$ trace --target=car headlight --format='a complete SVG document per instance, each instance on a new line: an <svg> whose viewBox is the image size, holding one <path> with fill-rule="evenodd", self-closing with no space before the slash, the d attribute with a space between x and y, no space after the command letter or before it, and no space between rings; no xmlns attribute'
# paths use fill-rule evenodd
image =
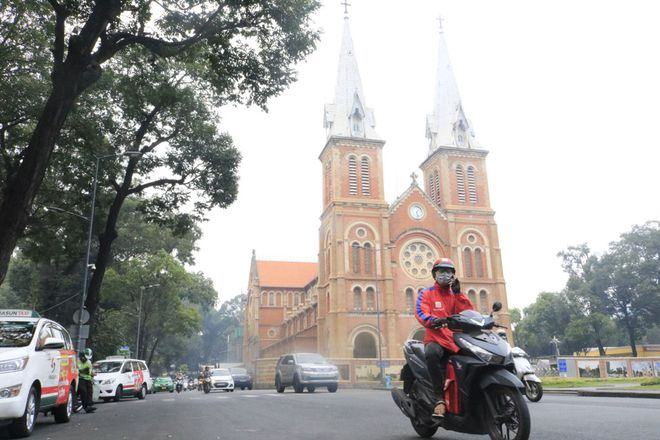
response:
<svg viewBox="0 0 660 440"><path fill-rule="evenodd" d="M10 398L19 395L22 386L23 385L20 384L8 387L7 387L0 389L0 399L5 398Z"/></svg>
<svg viewBox="0 0 660 440"><path fill-rule="evenodd" d="M22 371L26 366L28 362L29 357L24 357L22 358L18 358L10 360L0 362L0 373L7 373L11 372Z"/></svg>
<svg viewBox="0 0 660 440"><path fill-rule="evenodd" d="M501 363L503 359L502 357L494 354L462 338L460 344L465 348L469 350L473 353L483 361L487 363Z"/></svg>
<svg viewBox="0 0 660 440"><path fill-rule="evenodd" d="M107 379L102 381L101 384L104 385L108 385L112 384L115 380L114 378L110 378L112 379Z"/></svg>

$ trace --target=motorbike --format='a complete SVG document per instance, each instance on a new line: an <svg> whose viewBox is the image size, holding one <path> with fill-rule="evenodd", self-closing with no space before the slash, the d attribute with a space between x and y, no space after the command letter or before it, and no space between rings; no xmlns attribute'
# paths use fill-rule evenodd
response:
<svg viewBox="0 0 660 440"><path fill-rule="evenodd" d="M205 394L206 394L210 393L211 389L211 378L209 377L205 377L203 380L203 390Z"/></svg>
<svg viewBox="0 0 660 440"><path fill-rule="evenodd" d="M529 440L531 425L529 411L521 392L525 387L514 373L514 365L510 345L490 330L497 326L492 316L484 316L472 310L466 310L457 315L447 317L447 327L454 331L454 339L460 350L457 354L450 356L447 365L444 395L446 410L444 417L437 419L432 416L436 402L424 353L424 345L418 341L408 341L403 345L406 362L400 374L404 384L403 390L395 388L391 391L394 402L411 421L412 427L420 437L431 438L439 428L471 434L488 434L492 440ZM497 301L493 306L493 312L499 311L502 305Z"/></svg>
<svg viewBox="0 0 660 440"><path fill-rule="evenodd" d="M518 347L515 347L511 349L517 377L522 381L525 387L524 393L528 400L532 402L537 402L541 400L543 393L542 381L535 373L534 369L529 361L527 353L522 349Z"/></svg>
<svg viewBox="0 0 660 440"><path fill-rule="evenodd" d="M176 382L176 389L177 393L180 393L183 389L183 379L177 379Z"/></svg>

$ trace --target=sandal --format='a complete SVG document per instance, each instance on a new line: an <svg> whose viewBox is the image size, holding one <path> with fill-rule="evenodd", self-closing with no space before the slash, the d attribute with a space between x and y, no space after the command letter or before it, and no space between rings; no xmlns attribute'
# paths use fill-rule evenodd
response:
<svg viewBox="0 0 660 440"><path fill-rule="evenodd" d="M443 419L445 415L446 411L446 404L443 400L436 402L436 404L434 408L434 412L432 414L432 418L437 419ZM442 404L442 412L438 414L438 409Z"/></svg>

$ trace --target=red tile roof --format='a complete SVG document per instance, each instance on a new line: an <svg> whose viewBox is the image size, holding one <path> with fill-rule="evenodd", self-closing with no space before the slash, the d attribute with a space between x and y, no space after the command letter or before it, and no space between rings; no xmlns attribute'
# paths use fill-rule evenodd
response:
<svg viewBox="0 0 660 440"><path fill-rule="evenodd" d="M256 260L257 271L259 278L259 285L265 287L280 287L303 288L317 276L317 263L301 262L273 261Z"/></svg>

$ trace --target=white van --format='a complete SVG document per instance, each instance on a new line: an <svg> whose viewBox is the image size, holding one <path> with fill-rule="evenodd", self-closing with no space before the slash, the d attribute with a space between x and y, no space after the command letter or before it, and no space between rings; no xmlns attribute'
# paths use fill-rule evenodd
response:
<svg viewBox="0 0 660 440"><path fill-rule="evenodd" d="M150 372L146 364L143 360L133 359L128 359L122 356L111 356L103 360L94 363L94 380L96 384L100 389L99 396L102 400L107 402L111 400L118 401L123 397L136 397L139 399L144 399L148 392L151 382Z"/></svg>
<svg viewBox="0 0 660 440"><path fill-rule="evenodd" d="M32 433L38 412L52 412L57 423L67 423L70 419L78 381L78 370L75 350L68 332L56 322L40 317L38 313L30 310L0 309L0 421L11 420L9 428L12 435L19 437L26 437Z"/></svg>

